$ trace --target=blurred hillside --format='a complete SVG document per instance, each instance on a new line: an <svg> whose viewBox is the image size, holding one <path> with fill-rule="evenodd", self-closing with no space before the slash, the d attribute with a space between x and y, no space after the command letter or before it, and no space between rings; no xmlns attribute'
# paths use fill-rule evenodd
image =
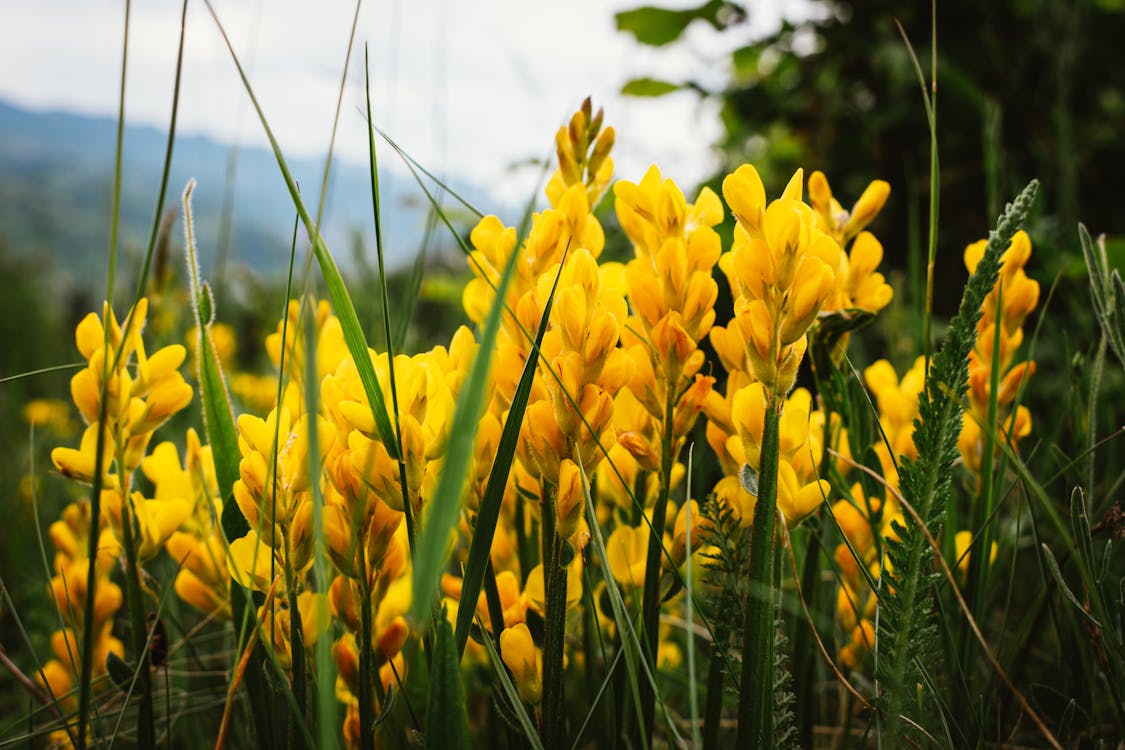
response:
<svg viewBox="0 0 1125 750"><path fill-rule="evenodd" d="M0 234L15 257L36 258L55 271L62 283L87 291L104 288L111 204L116 120L57 112L31 112L0 101ZM272 153L260 148L239 148L234 165L235 185L230 214L229 263L244 265L266 278L283 275L287 266L294 215L292 204ZM166 207L178 209L180 192L190 177L198 182L193 200L199 249L205 274L212 272L219 245L231 149L228 145L201 137L177 136ZM147 240L164 157L167 134L154 128L125 126L120 244L127 268L138 262ZM356 231L363 235L366 258L374 258L369 172L366 165L335 160L322 230L342 265L348 265ZM424 233L427 203L412 178L386 168L398 159L388 146L382 149L383 232L387 262L393 267L409 264ZM288 164L306 194L318 196L324 168L323 159L294 159ZM494 210L484 189L458 183L457 192L483 209ZM171 235L179 242L182 231L178 222ZM305 198L314 207L316 198Z"/></svg>

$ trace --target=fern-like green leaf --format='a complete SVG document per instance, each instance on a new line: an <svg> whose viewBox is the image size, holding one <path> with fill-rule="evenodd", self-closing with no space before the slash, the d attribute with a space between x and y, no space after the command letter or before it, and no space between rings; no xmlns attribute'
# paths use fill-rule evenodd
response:
<svg viewBox="0 0 1125 750"><path fill-rule="evenodd" d="M932 360L923 392L919 396L919 416L915 423L914 439L918 450L917 460L904 460L900 469L901 491L933 537L940 534L952 488L953 469L962 422L962 401L968 385L968 357L976 340L976 327L984 300L998 278L1001 256L1026 218L1039 186L1033 180L1007 208L990 236L983 256L967 284L958 310L942 344ZM915 722L923 727L931 723L921 712L910 709L917 705L918 685L925 683L922 672L936 673L931 658L939 642L937 628L932 615L932 588L939 576L934 572L932 552L923 529L909 517L893 525L898 539L888 541L887 548L893 583L882 600L877 677L880 681L878 700L884 726L884 747L901 747L906 726L901 717L909 710Z"/></svg>

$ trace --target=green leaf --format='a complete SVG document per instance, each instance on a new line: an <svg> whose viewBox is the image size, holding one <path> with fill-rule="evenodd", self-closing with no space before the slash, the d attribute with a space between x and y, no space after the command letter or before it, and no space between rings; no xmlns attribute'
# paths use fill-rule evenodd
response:
<svg viewBox="0 0 1125 750"><path fill-rule="evenodd" d="M438 625L435 651L430 672L430 686L426 717L426 747L456 750L470 747L458 654L454 646L452 629L447 618L442 616Z"/></svg>
<svg viewBox="0 0 1125 750"><path fill-rule="evenodd" d="M744 464L741 468L739 474L740 483L745 490L756 498L759 496L759 473L749 464Z"/></svg>
<svg viewBox="0 0 1125 750"><path fill-rule="evenodd" d="M461 602L476 602L490 558L491 547L525 412L539 359L540 345L547 328L558 282L563 266L561 262L544 309L534 342L514 394L497 449L476 520L462 584ZM456 634L457 652L463 654L474 611L474 607L466 606L458 609Z"/></svg>
<svg viewBox="0 0 1125 750"><path fill-rule="evenodd" d="M1068 600L1073 604L1077 611L1089 620L1095 627L1100 628L1100 624L1086 608L1080 602L1065 581L1063 577L1057 561L1050 549L1046 544L1042 544L1041 547L1044 553L1044 558L1047 562L1047 566L1059 587Z"/></svg>
<svg viewBox="0 0 1125 750"><path fill-rule="evenodd" d="M633 78L624 85L621 90L622 95L640 97L660 97L681 89L683 85L648 77Z"/></svg>
<svg viewBox="0 0 1125 750"><path fill-rule="evenodd" d="M214 305L209 286L200 279L192 216L191 199L195 184L194 180L190 180L184 190L182 198L184 216L185 250L189 270L192 305L197 331L198 370L197 376L200 387L205 430L208 442L212 448L217 480L223 497L228 498L239 475L240 450L229 396L221 367L210 336L210 328L214 313ZM228 501L227 507L236 506Z"/></svg>
<svg viewBox="0 0 1125 750"><path fill-rule="evenodd" d="M428 505L428 515L421 529L415 549L412 612L413 619L419 622L432 604L440 576L449 556L449 536L457 521L478 423L487 402L488 372L506 301L506 294L520 253L517 248L509 257L483 330L472 366L458 396L445 459L436 490Z"/></svg>
<svg viewBox="0 0 1125 750"><path fill-rule="evenodd" d="M720 0L710 0L703 5L693 8L677 10L648 6L644 6L619 12L615 16L617 29L631 34L642 44L660 47L668 44L679 38L693 21L704 20L718 30L739 18L741 12L738 7Z"/></svg>

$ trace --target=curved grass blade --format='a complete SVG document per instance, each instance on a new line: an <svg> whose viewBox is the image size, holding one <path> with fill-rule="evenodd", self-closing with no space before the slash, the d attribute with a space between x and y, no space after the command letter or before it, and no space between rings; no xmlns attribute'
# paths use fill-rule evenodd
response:
<svg viewBox="0 0 1125 750"><path fill-rule="evenodd" d="M448 541L458 517L477 426L486 403L489 367L506 302L506 293L513 276L520 250L514 249L507 262L493 304L486 319L473 364L458 396L443 469L435 492L429 503L428 516L420 531L414 563L412 618L419 622L431 605L441 572L449 557Z"/></svg>
<svg viewBox="0 0 1125 750"><path fill-rule="evenodd" d="M306 207L274 135L222 24L210 1L204 0L230 53L245 88L258 115L296 209L310 237L314 254L320 268L331 303L340 323L347 348L354 361L380 437L392 459L398 460L401 456L379 382L369 355L366 340L352 301L335 262Z"/></svg>
<svg viewBox="0 0 1125 750"><path fill-rule="evenodd" d="M452 629L447 618L442 616L437 628L436 651L431 667L429 695L426 716L426 743L428 747L445 748L452 750L468 750L470 744L458 653L454 647Z"/></svg>
<svg viewBox="0 0 1125 750"><path fill-rule="evenodd" d="M561 262L543 311L535 339L514 394L476 520L462 584L460 602L476 602L490 559L490 552L503 498L539 359L540 345L547 328L563 263ZM472 606L458 607L456 635L457 652L459 657L464 654L474 610Z"/></svg>
<svg viewBox="0 0 1125 750"><path fill-rule="evenodd" d="M489 659L500 680L502 689L512 708L528 743L533 750L545 750L533 723L503 662L492 638L483 638L483 643L489 655ZM484 632L484 625L478 621L479 626Z"/></svg>

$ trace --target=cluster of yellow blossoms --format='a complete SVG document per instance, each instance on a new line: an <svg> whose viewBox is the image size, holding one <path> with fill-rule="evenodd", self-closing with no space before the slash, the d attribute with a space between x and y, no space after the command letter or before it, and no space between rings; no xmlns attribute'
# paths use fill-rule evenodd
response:
<svg viewBox="0 0 1125 750"><path fill-rule="evenodd" d="M832 493L822 471L832 454L842 477L855 469L838 415L828 418L807 389L794 387L819 319L885 308L894 293L879 272L883 246L866 228L888 199L889 185L873 181L849 212L840 206L822 173L798 171L772 202L754 166L743 165L723 181L722 194L736 222L732 245L725 251L716 228L724 219L723 199L705 187L692 202L654 166L638 181L613 185L616 215L634 250L627 263L600 261L606 235L593 210L612 185L614 133L587 102L557 134L558 167L545 189L550 206L533 217L524 242L495 216L484 217L471 232L473 276L461 300L469 319L480 326L494 304L502 270L517 253L492 363L487 407L476 434L454 562L462 562L520 375L533 355L539 358L490 554L499 613L486 599L461 603L462 580L450 572L441 581L449 618L468 605L495 637L523 701L536 706L544 694L544 644L528 623L575 623L584 593L585 555L592 523L606 531L609 572L633 605L655 600L658 609L661 577L684 564L688 548L700 555L701 507L686 484L682 455L700 414L723 475L712 494L745 527L753 523L767 418L778 417L777 509L790 527L817 509ZM186 349L170 345L147 357L141 337L147 306L142 299L124 332L107 306L104 323L92 314L77 327L77 344L89 364L72 379L73 398L88 426L77 449L57 448L51 457L61 474L87 484L94 480L100 415L105 415L100 504L104 515L96 563L86 559L91 513L88 501L69 505L50 531L57 552L51 590L67 626L51 639L57 658L45 667L46 683L57 696L73 687L77 647L94 648L95 676L105 672L105 654L124 652L111 630L123 593L110 579L124 525L138 529L136 559L144 563L164 547L179 566L174 591L210 618L229 619L231 579L267 595L256 613L266 641L284 668L294 669L293 639L299 628L305 648L331 636L347 745L360 744L361 638L368 633L378 675L371 706L377 713L406 676L414 524L424 521L444 460L456 397L478 350L472 332L461 327L445 345L414 356L368 352L399 443L385 445L339 322L326 303L292 302L265 348L284 379L244 380L237 390L261 412L238 416L239 478L232 488L219 488L210 449L189 429L183 459L170 441L148 449L154 431L192 399L180 373ZM878 406L881 437L873 445L887 487L883 497L868 497L858 482L830 507L846 541L834 551L840 579L836 610L844 636L839 658L848 667L858 667L874 642L875 597L866 581L880 575L882 543L899 511L897 460L914 456L913 427L925 374L921 358L900 378L885 359L868 367L863 376ZM960 444L966 467L978 471L991 382L998 380L1001 433L1013 443L1031 428L1026 408L1010 408L1033 363L1012 364L1024 319L1037 303L1038 287L1023 271L1031 246L1022 232L1005 255L1001 280L986 303L970 365L970 400ZM228 490L251 529L243 538L227 541L218 522ZM79 644L90 563L97 567L93 644ZM333 567L325 580L312 575L318 502L325 550ZM717 325L718 267L734 297L729 325ZM662 627L656 653L665 665L678 659L673 637ZM152 498L133 487L138 468L154 489ZM984 250L982 242L965 250L971 272ZM233 334L218 328L222 352L233 353ZM611 632L615 623L598 611L590 621ZM705 345L713 348L726 376L708 362ZM596 518L586 517L587 491L591 491Z"/></svg>
<svg viewBox="0 0 1125 750"><path fill-rule="evenodd" d="M192 391L178 371L187 353L181 345L167 346L148 356L142 338L148 303L142 298L121 326L107 304L101 318L91 312L76 328L76 344L87 364L71 379L71 394L86 425L79 448L55 447L50 458L62 475L86 485L94 485L100 469L99 517L95 520L89 499L69 503L49 529L55 551L54 576L48 586L63 626L51 639L55 658L45 664L40 678L52 695L69 707L78 703L72 693L82 672L80 655L88 648L93 682L104 686L109 654L125 657L124 644L113 635L114 619L124 600L122 588L110 579L119 559L126 559L126 582L140 564L155 557L164 545L182 565L174 586L185 601L219 615L227 608L223 546L215 533L212 513L217 494L210 457L193 432L189 432L188 468L182 467L171 443L163 443L150 453L148 449L155 431L191 401ZM135 487L136 470L140 469L155 490L150 498ZM58 730L51 739L67 745L69 738ZM90 544L97 520L97 544ZM91 642L84 642L83 632L90 633ZM99 461L99 432L103 446ZM134 591L141 592L139 576Z"/></svg>

